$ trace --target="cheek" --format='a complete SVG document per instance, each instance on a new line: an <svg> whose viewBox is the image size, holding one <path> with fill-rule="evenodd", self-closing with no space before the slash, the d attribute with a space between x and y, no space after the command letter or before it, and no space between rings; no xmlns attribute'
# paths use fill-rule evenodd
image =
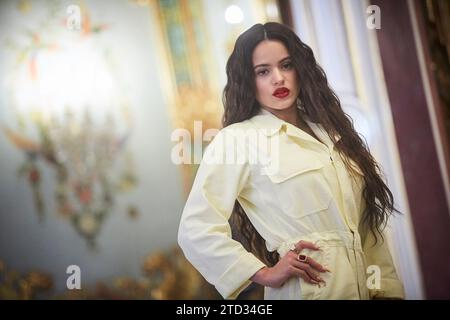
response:
<svg viewBox="0 0 450 320"><path fill-rule="evenodd" d="M257 80L256 83L256 95L259 99L263 98L267 96L269 91L270 91L267 84L262 80Z"/></svg>
<svg viewBox="0 0 450 320"><path fill-rule="evenodd" d="M292 83L294 87L298 90L299 87L298 80L297 76L295 72L292 73L290 78Z"/></svg>

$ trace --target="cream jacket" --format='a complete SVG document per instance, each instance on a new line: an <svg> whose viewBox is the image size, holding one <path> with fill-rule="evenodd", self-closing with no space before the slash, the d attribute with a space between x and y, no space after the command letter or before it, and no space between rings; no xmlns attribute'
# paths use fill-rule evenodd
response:
<svg viewBox="0 0 450 320"><path fill-rule="evenodd" d="M283 257L299 239L312 242L321 247L321 251L306 250L302 251L332 271L321 274L327 285L320 287L304 282L301 278L293 277L280 288L265 287L264 299L368 299L373 297L404 298L403 287L397 276L386 242L374 244L371 232L365 233L358 229L364 204L362 197L362 174L352 161L359 174L352 179L333 143L321 126L305 119L321 142L302 130L278 118L267 111L262 111L251 119L224 128L212 141L205 152L183 212L178 233L178 242L187 258L224 298L233 299L251 283L250 277L266 265L252 254L246 251L240 243L232 239L228 220L237 198L252 223L265 240L268 251L276 250ZM256 147L253 139L247 139L256 130L263 133ZM241 157L238 161L216 161L231 154ZM377 273L366 267L374 265L380 272L380 282L375 281ZM230 143L238 135L240 143ZM269 166L277 162L276 170ZM272 143L277 138L278 145ZM255 163L255 155L259 157Z"/></svg>

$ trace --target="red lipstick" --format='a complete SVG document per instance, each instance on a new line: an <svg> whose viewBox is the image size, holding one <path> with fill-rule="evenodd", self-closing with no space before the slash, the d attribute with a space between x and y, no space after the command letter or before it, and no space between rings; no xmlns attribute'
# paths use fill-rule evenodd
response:
<svg viewBox="0 0 450 320"><path fill-rule="evenodd" d="M282 87L275 90L272 95L276 97L281 99L284 98L289 95L290 91L290 90L284 87Z"/></svg>

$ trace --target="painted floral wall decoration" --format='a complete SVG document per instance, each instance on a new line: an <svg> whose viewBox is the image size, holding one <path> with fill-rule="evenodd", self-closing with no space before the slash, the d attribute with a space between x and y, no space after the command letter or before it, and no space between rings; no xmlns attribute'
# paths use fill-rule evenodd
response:
<svg viewBox="0 0 450 320"><path fill-rule="evenodd" d="M52 215L51 211L67 220L91 248L95 248L97 237L106 219L114 210L116 199L136 186L137 178L131 153L128 148L133 126L130 108L120 82L112 50L102 43L102 36L108 33L112 26L104 23L92 21L87 7L81 4L80 28L74 30L68 27L64 9L57 2L49 1L47 5L48 13L31 28L25 28L7 39L4 49L9 51L12 57L6 77L8 109L6 118L1 120L0 125L3 133L15 148L23 153L24 162L17 165L20 179L26 179L31 187L35 209L41 221ZM33 10L32 3L21 2L18 9L24 16ZM130 218L137 218L138 209L131 204L124 209ZM52 188L52 197L43 189L44 171L52 173L46 176L45 186Z"/></svg>

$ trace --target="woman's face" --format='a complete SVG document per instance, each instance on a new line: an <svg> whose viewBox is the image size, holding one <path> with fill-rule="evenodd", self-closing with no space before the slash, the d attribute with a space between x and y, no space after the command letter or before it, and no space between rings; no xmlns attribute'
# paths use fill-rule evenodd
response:
<svg viewBox="0 0 450 320"><path fill-rule="evenodd" d="M256 92L256 99L262 107L279 110L287 109L294 105L299 92L297 77L295 69L293 65L288 51L282 42L273 40L264 40L257 45L253 51L252 60L255 74Z"/></svg>

